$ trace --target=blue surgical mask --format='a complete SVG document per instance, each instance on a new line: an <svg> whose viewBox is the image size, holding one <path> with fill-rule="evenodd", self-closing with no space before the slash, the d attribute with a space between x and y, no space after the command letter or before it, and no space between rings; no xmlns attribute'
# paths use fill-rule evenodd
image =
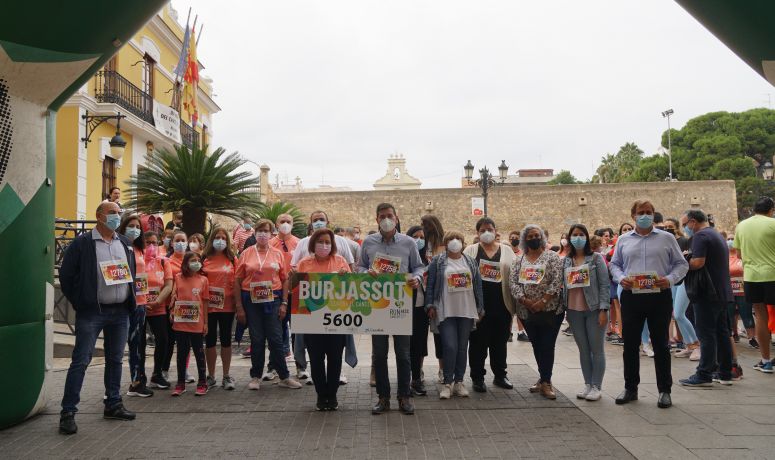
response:
<svg viewBox="0 0 775 460"><path fill-rule="evenodd" d="M642 215L638 215L636 218L636 224L639 228L643 229L647 229L651 227L653 223L654 216L652 215L644 214Z"/></svg>
<svg viewBox="0 0 775 460"><path fill-rule="evenodd" d="M218 251L224 251L227 245L226 241L222 239L215 239L213 242L213 248L217 250Z"/></svg>
<svg viewBox="0 0 775 460"><path fill-rule="evenodd" d="M313 222L312 225L313 230L317 230L321 229L326 228L327 224L325 221L319 220L317 220Z"/></svg>
<svg viewBox="0 0 775 460"><path fill-rule="evenodd" d="M177 253L184 253L186 250L187 246L187 242L179 241L174 243L174 251Z"/></svg>
<svg viewBox="0 0 775 460"><path fill-rule="evenodd" d="M415 239L415 240L418 250L418 251L422 251L425 246L425 240L421 238L420 238Z"/></svg>
<svg viewBox="0 0 775 460"><path fill-rule="evenodd" d="M121 218L118 214L107 214L106 217L105 225L112 230L116 230L120 226L120 222Z"/></svg>
<svg viewBox="0 0 775 460"><path fill-rule="evenodd" d="M586 237L582 236L571 236L570 239L571 244L572 244L575 249L580 250L584 248L586 244Z"/></svg>
<svg viewBox="0 0 775 460"><path fill-rule="evenodd" d="M683 226L683 231L686 237L690 238L694 235L694 231L687 226Z"/></svg>
<svg viewBox="0 0 775 460"><path fill-rule="evenodd" d="M730 239L731 240L727 240L727 244L729 249L734 249L734 240Z"/></svg>
<svg viewBox="0 0 775 460"><path fill-rule="evenodd" d="M171 247L170 246L171 238L168 237L163 239L163 246L167 248Z"/></svg>
<svg viewBox="0 0 775 460"><path fill-rule="evenodd" d="M196 261L191 261L193 262L189 262L189 267L191 271L196 273L197 272L202 268L202 264L200 262Z"/></svg>
<svg viewBox="0 0 775 460"><path fill-rule="evenodd" d="M253 226L249 223L243 223L243 229L246 230L250 230L252 227Z"/></svg>
<svg viewBox="0 0 775 460"><path fill-rule="evenodd" d="M138 228L134 227L127 227L125 230L124 234L130 241L134 241L136 238L140 236L141 232L142 231Z"/></svg>

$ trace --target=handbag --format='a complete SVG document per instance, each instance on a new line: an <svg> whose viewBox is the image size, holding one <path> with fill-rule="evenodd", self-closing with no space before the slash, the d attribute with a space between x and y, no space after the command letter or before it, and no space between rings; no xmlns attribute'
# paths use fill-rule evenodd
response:
<svg viewBox="0 0 775 460"><path fill-rule="evenodd" d="M716 289L708 271L706 266L696 270L690 270L684 279L685 288L688 297L692 302L703 301L716 301L720 300Z"/></svg>

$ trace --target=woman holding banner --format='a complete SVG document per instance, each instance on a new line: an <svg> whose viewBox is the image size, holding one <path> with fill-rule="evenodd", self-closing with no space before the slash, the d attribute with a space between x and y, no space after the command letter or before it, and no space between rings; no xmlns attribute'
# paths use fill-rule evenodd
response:
<svg viewBox="0 0 775 460"><path fill-rule="evenodd" d="M558 254L550 250L546 250L546 238L543 230L538 225L528 225L521 231L520 246L523 254L515 260L511 270L511 293L517 301L517 316L522 319L531 343L540 374L538 382L529 389L530 393L539 393L547 399L557 399L551 381L554 360L556 339L564 316L564 309L558 298L562 288L562 262Z"/></svg>
<svg viewBox="0 0 775 460"><path fill-rule="evenodd" d="M605 367L604 339L608 320L610 285L607 265L601 254L592 250L588 231L583 224L573 224L568 232L570 244L568 256L563 259L564 287L562 298L563 307L567 310L567 319L573 331L573 336L579 349L581 368L585 383L583 390L576 394L578 399L584 399L595 402L601 398L601 390Z"/></svg>
<svg viewBox="0 0 775 460"><path fill-rule="evenodd" d="M444 382L440 392L440 399L449 399L452 395L466 398L469 394L463 383L466 367L469 336L476 323L484 314L482 283L476 260L462 253L464 242L462 234L455 232L448 232L442 241L446 248L446 252L434 257L428 268L428 279L426 293L426 310L431 321L431 329L440 333L443 349L444 373Z"/></svg>
<svg viewBox="0 0 775 460"><path fill-rule="evenodd" d="M342 363L342 356L346 343L346 334L314 334L304 333L305 345L310 356L311 372L317 395L316 410L321 411L338 410L337 392L340 382ZM334 234L329 228L323 228L315 231L309 239L308 249L310 255L302 259L297 266L297 273L347 273L351 271L347 262L343 257L337 254L337 247L334 243L335 239Z"/></svg>
<svg viewBox="0 0 775 460"><path fill-rule="evenodd" d="M270 358L273 369L277 371L281 380L278 386L293 389L301 388L301 384L290 377L283 351L281 321L287 313L287 278L288 268L282 253L268 244L271 237L272 222L266 219L260 219L255 228L256 244L243 251L240 257L235 277L234 296L237 320L241 323L247 323L251 341L251 367L250 371L251 381L247 387L251 390L259 390L265 358L264 350L265 342L269 342Z"/></svg>

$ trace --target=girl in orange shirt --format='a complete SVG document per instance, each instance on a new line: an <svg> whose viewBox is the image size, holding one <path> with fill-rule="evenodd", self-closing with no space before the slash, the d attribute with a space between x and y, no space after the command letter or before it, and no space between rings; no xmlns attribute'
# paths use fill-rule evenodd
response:
<svg viewBox="0 0 775 460"><path fill-rule="evenodd" d="M148 293L146 297L146 322L151 329L155 338L154 359L154 369L150 381L150 388L169 389L170 384L162 371L168 353L170 328L167 312L166 303L172 291L173 277L171 264L164 256L164 247L159 245L159 236L154 232L145 232L144 237L145 249L144 254L145 266L148 277Z"/></svg>
<svg viewBox="0 0 775 460"><path fill-rule="evenodd" d="M199 377L195 395L200 396L208 392L205 376L205 362L203 346L203 335L207 333L207 307L206 303L209 299L209 284L207 278L201 274L202 265L200 255L188 251L184 256L182 264L181 273L175 276L173 290L170 317L178 346L177 361L178 380L172 396L178 396L185 392L186 374L186 369L189 352L192 349L196 360Z"/></svg>
<svg viewBox="0 0 775 460"><path fill-rule="evenodd" d="M222 385L225 390L235 390L235 382L229 373L232 353L231 344L231 332L235 314L233 292L236 267L236 258L232 249L231 240L228 232L223 228L218 227L212 231L205 249L204 271L209 283L208 332L205 340L206 344L205 352L208 372L207 381L208 387L215 386L216 345L218 337L220 338L223 373Z"/></svg>
<svg viewBox="0 0 775 460"><path fill-rule="evenodd" d="M175 230L172 237L171 245L172 251L168 257L168 261L171 266L173 280L181 271L184 255L188 247L188 237L183 231ZM164 363L163 370L164 378L169 381L169 370L175 347L176 339L176 335L170 322L169 335L169 344L166 358ZM192 377L186 374L186 383L192 383L195 381ZM166 305L170 307L173 305Z"/></svg>
<svg viewBox="0 0 775 460"><path fill-rule="evenodd" d="M137 214L125 214L118 229L118 233L123 235L131 241L136 263L136 270L134 282L136 301L136 308L129 316L129 325L127 342L128 346L129 362L131 381L127 394L129 396L148 397L153 396L153 392L146 387L147 379L145 372L145 359L146 337L145 331L146 297L148 287L146 269L143 255L144 251L144 239L140 236L142 232L140 219Z"/></svg>
<svg viewBox="0 0 775 460"><path fill-rule="evenodd" d="M342 363L342 356L347 337L343 334L304 334L305 345L310 356L311 372L317 395L316 409L320 411L337 410L338 406L337 393L340 382ZM330 229L324 228L315 231L309 239L309 255L298 263L297 269L298 273L345 273L350 272L349 266L343 257L336 254L336 247L334 243L334 234Z"/></svg>
<svg viewBox="0 0 775 460"><path fill-rule="evenodd" d="M269 343L270 363L281 379L278 386L294 389L301 388L301 384L290 377L283 351L281 322L287 313L287 300L288 284L287 280L288 268L283 253L267 245L271 236L272 222L262 218L256 225L256 245L250 247L242 252L235 277L234 294L237 320L243 323L247 322L251 343L251 364L249 390L259 390L265 357L264 350L265 340Z"/></svg>

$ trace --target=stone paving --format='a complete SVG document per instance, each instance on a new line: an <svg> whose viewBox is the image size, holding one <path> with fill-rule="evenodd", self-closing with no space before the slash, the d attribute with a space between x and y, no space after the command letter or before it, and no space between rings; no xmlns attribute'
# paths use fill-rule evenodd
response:
<svg viewBox="0 0 775 460"><path fill-rule="evenodd" d="M57 360L51 381L47 407L42 415L0 432L1 458L214 458L249 457L272 458L387 458L391 459L446 458L735 458L775 458L771 448L775 426L775 376L765 376L750 368L755 353L741 345L741 362L746 364L746 378L729 388L717 386L703 390L674 387L673 409L657 410L652 360L642 357L641 401L625 406L615 406L612 398L622 389L621 347L607 346L609 362L604 399L597 402L578 401L559 394L557 401L548 401L526 390L538 378L529 343L509 343L509 371L516 390L505 391L488 384L489 393L440 401L435 380L437 365L431 355L425 365L429 396L415 398L417 413L410 417L395 411L377 417L369 413L377 394L368 386L370 339L358 337L360 366L344 370L350 382L339 390L340 411L323 413L312 411L316 396L312 385L292 391L265 383L259 392L247 391L249 360L235 358L232 374L238 379L237 391L228 392L216 387L205 397L194 397L192 384L181 398L171 398L167 390L158 391L153 398L125 398L126 406L139 414L134 423L102 420L102 364L97 357L88 372L78 416L79 434L68 437L57 435L59 404L68 360ZM570 337L559 336L554 382L563 393L573 396L582 382L575 343ZM674 379L689 375L695 363L675 359Z"/></svg>

